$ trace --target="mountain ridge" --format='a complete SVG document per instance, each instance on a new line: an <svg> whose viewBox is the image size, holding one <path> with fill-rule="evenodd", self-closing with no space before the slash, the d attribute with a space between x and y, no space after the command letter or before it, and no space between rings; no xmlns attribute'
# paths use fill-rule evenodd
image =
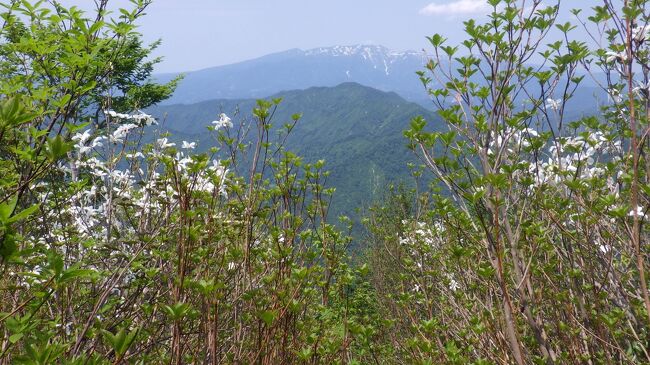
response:
<svg viewBox="0 0 650 365"><path fill-rule="evenodd" d="M383 91L394 91L407 100L423 103L427 100L427 95L416 73L427 63L427 54L414 51L395 51L379 45L354 45L313 48L307 50L293 49L268 55L245 61L188 72L172 97L164 104L188 104L211 99L229 99L260 98L286 90L305 89L314 86L333 87L344 82L354 82ZM179 73L155 74L155 79L159 82L167 82Z"/></svg>
<svg viewBox="0 0 650 365"><path fill-rule="evenodd" d="M257 61L269 59L280 59L287 56L303 55L306 56L327 55L334 56L352 56L364 53L369 57L374 54L382 53L387 56L395 57L414 56L429 57L425 53L412 50L397 51L381 45L367 44L357 44L355 45L337 45L304 49L302 48L292 48L285 50L271 53L257 57L215 66L204 67L196 70L172 72L163 72L154 74L157 77L164 77L170 79L180 74L185 74L206 71L224 67L242 64L253 63Z"/></svg>

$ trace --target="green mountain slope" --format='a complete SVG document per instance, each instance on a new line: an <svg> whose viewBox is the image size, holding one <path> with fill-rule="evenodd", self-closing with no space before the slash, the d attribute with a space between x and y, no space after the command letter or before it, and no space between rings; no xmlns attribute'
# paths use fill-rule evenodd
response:
<svg viewBox="0 0 650 365"><path fill-rule="evenodd" d="M327 185L337 189L332 204L331 217L341 214L354 215L354 208L368 205L377 194L381 194L388 183L409 180L408 162L414 162L414 156L406 147L406 141L401 132L407 128L412 117L421 115L430 121L437 120L435 114L414 103L408 102L395 93L384 92L354 83L345 83L335 87L319 87L303 90L282 92L272 96L284 98L275 115L275 121L278 126L290 120L293 114L302 113L302 117L287 140L287 148L304 157L305 162L314 162L320 159L326 160L326 167L331 173ZM214 100L188 105L164 105L149 109L154 115L164 120L163 128L167 129L180 139L190 139L199 141L199 147L204 149L210 147L206 137L206 127L221 111L233 117L237 109L241 110L241 115L245 117L254 105L255 100Z"/></svg>

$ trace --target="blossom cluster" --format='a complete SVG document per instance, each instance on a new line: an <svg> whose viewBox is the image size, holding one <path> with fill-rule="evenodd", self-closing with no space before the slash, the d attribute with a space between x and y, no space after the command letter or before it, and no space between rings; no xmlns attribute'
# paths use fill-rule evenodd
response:
<svg viewBox="0 0 650 365"><path fill-rule="evenodd" d="M213 194L226 197L228 169L218 160L212 160L205 169L192 168L199 159L192 153L196 146L196 142L183 141L180 149L166 137L157 138L149 147L141 148L128 144L130 134L143 132L142 128L157 124L153 117L145 113L125 114L107 111L106 116L112 120L122 122L113 128L87 129L72 136L74 144L69 160L60 166L60 170L72 182L85 182L82 188L71 195L68 204L52 211L52 222L61 222L61 217L69 217L70 223L81 238L106 239L110 228L123 234L137 232L140 221L154 214L162 214L165 207L172 208L177 205L180 185L167 178L164 167L171 163L175 170L175 176L189 185L193 191ZM54 232L61 231L66 224L57 223ZM48 192L43 192L42 200L47 202ZM224 114L222 120L230 120Z"/></svg>
<svg viewBox="0 0 650 365"><path fill-rule="evenodd" d="M494 132L490 133L490 142L487 151L488 155L495 156L507 157L516 153L518 153L521 148L528 148L531 144L531 139L539 136L536 130L530 128L516 129L510 127L500 132ZM508 153L504 155L505 151Z"/></svg>
<svg viewBox="0 0 650 365"><path fill-rule="evenodd" d="M434 259L437 251L441 250L444 245L449 238L445 236L445 231L444 227L440 221L436 221L432 224L420 221L414 221L402 220L402 225L406 231L403 236L399 236L399 242L401 247L408 256L410 262L414 263L414 267L418 273L422 273L427 272L426 277L429 277L439 284L454 292L460 288L460 284L455 278L454 273L439 266L439 262ZM414 281L412 291L418 293L430 287L433 283L425 284L426 280L422 278ZM441 270L442 276L435 278L430 273Z"/></svg>
<svg viewBox="0 0 650 365"><path fill-rule="evenodd" d="M439 223L432 227L424 222L413 222L412 224L406 220L402 220L402 225L406 227L412 226L412 229L406 232L405 236L399 238L400 245L407 247L414 246L418 244L423 243L428 246L432 247L436 245L436 239L443 229L441 224Z"/></svg>
<svg viewBox="0 0 650 365"><path fill-rule="evenodd" d="M534 178L534 185L538 186L549 183L557 185L569 180L599 178L604 176L606 172L600 159L608 159L614 162L618 161L623 152L620 141L611 141L602 131L592 131L573 137L560 138L557 143L552 143L546 150L546 156L530 163L527 170ZM611 189L616 189L614 181L610 180Z"/></svg>
<svg viewBox="0 0 650 365"><path fill-rule="evenodd" d="M120 120L131 120L139 126L150 126L158 124L154 117L144 112L139 110L132 114L119 113L112 110L107 110L104 112L106 116Z"/></svg>

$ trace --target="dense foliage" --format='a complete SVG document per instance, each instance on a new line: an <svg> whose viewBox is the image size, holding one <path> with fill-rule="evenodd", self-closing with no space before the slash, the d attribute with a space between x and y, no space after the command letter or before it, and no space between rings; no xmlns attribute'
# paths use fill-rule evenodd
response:
<svg viewBox="0 0 650 365"><path fill-rule="evenodd" d="M0 33L0 315L0 364L249 363L562 364L650 363L647 221L650 192L648 142L650 53L647 43L650 32L645 1L604 2L591 13L573 12L590 40L572 40L573 24L556 24L560 7L539 1L489 0L494 9L485 24L466 21L467 42L449 47L441 35L429 37L434 55L426 70L418 73L437 107L440 125L429 126L423 117L415 117L405 135L423 168L413 170L417 189L395 188L367 215L366 255L350 258L346 218L336 227L328 208L334 189L325 187L324 161L309 163L287 149L287 142L302 116L277 114L280 99L256 101L250 116L234 123L227 114L215 115L200 141L173 140L154 126L159 122L141 110L171 95L178 80L159 86L148 80L156 60L146 61L153 46L143 46L134 26L150 2L133 0L130 8L109 12L107 0L98 1L93 15L56 4L25 1L6 3ZM596 77L609 97L597 114L575 119L566 111L585 76L584 69ZM536 56L544 63L531 67Z"/></svg>
<svg viewBox="0 0 650 365"><path fill-rule="evenodd" d="M330 363L343 357L350 345L345 303L330 304L331 298L344 289L352 278L343 259L347 238L325 221L330 192L321 186L323 164L307 165L282 147L284 136L271 135L271 118L279 101L258 102L250 122L231 132L234 124L223 114L209 128L213 136L211 153L194 154L195 142L171 143L164 135L144 146L141 137L157 120L138 110L171 94L175 84L157 85L147 82L152 63L142 63L150 48L141 46L133 24L149 4L138 0L108 21L107 2L99 2L96 16L89 18L82 11L21 1L10 4L3 14L1 141L2 164L0 194L2 278L0 362L5 363L45 364L56 363L131 363L252 362L273 363L299 359ZM243 172L239 160L253 160Z"/></svg>
<svg viewBox="0 0 650 365"><path fill-rule="evenodd" d="M405 363L577 363L600 364L649 362L650 301L647 286L648 160L648 16L645 1L625 1L623 5L605 1L589 15L573 10L589 39L572 40L573 24L554 24L560 8L533 1L521 7L514 1L490 1L495 10L484 25L469 20L465 24L468 38L460 47L448 46L441 35L430 36L434 56L425 72L420 73L449 131L431 132L422 118L415 118L406 134L419 158L438 177L433 189L441 194L397 195L389 206L376 210L372 217L374 283L387 317L396 319L390 344ZM599 114L569 120L564 111L571 107L571 97L586 76L582 67L601 80L610 100L602 102ZM542 57L542 65L530 66L535 56Z"/></svg>

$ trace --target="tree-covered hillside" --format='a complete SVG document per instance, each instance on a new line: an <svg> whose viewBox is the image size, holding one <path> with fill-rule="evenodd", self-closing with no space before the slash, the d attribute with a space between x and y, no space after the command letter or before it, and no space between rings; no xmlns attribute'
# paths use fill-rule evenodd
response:
<svg viewBox="0 0 650 365"><path fill-rule="evenodd" d="M375 198L383 196L386 186L392 183L412 184L408 162L415 162L402 133L414 116L423 116L435 126L440 117L414 103L408 102L396 94L384 92L354 83L345 83L335 87L320 87L278 93L268 98L283 98L273 117L276 131L291 120L295 112L303 115L286 140L286 148L303 157L306 162L312 163L325 159L325 168L331 172L327 185L337 188L331 206L331 220L341 214L358 217L354 210L369 206ZM255 107L255 100L214 100L195 104L165 105L150 108L149 112L163 121L161 130L171 132L173 139L178 142L184 139L198 142L198 149L205 151L212 145L207 129L220 113L225 113L237 123L247 123L247 113Z"/></svg>

